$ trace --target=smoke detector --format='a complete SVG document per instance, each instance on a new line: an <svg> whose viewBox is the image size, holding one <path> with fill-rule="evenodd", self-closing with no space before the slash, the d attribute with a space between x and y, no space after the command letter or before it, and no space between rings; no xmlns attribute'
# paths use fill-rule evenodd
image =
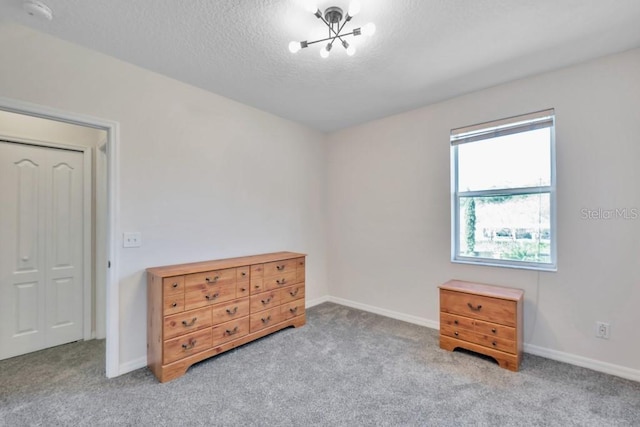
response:
<svg viewBox="0 0 640 427"><path fill-rule="evenodd" d="M24 2L23 5L24 10L31 16L44 19L51 21L53 17L52 10L48 6L41 2L37 1L33 1L29 0Z"/></svg>

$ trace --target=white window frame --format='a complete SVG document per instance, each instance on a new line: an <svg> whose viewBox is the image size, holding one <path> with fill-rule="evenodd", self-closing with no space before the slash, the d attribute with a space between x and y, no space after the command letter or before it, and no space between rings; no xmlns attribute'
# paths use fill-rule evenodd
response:
<svg viewBox="0 0 640 427"><path fill-rule="evenodd" d="M457 263L503 267L547 271L557 271L557 254L556 171L555 126L555 113L554 108L536 112L454 129L450 132L451 156L451 218L452 222L451 245L451 261ZM550 200L550 263L463 256L460 252L460 199L464 197L477 197L503 195L530 195L533 194L549 194ZM458 146L465 143L469 143L511 134L520 133L550 127L550 186L528 187L474 191L458 191Z"/></svg>

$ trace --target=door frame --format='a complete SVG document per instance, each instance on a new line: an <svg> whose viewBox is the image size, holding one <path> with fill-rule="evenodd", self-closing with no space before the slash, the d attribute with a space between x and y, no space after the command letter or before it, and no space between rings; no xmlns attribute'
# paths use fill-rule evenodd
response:
<svg viewBox="0 0 640 427"><path fill-rule="evenodd" d="M82 153L83 159L82 191L83 193L83 241L82 245L83 257L83 298L82 303L83 339L88 340L94 338L92 335L92 319L94 314L92 308L92 280L93 276L92 263L92 257L93 253L92 248L93 241L92 236L92 218L91 214L92 184L92 151L90 147L80 146L72 144L66 144L7 135L0 133L0 139L9 143L28 145L32 146L72 151Z"/></svg>
<svg viewBox="0 0 640 427"><path fill-rule="evenodd" d="M119 344L119 292L118 271L119 249L116 243L119 229L119 200L118 196L119 184L119 126L118 122L70 112L8 98L0 97L0 109L9 112L83 126L104 130L107 134L106 148L107 170L107 195L106 242L102 242L106 247L106 253L110 264L103 273L106 277L106 372L106 377L111 378L120 375Z"/></svg>

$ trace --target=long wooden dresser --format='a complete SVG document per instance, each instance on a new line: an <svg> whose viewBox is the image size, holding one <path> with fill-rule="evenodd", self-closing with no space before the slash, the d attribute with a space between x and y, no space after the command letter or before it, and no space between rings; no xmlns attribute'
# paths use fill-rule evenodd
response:
<svg viewBox="0 0 640 427"><path fill-rule="evenodd" d="M440 286L440 348L452 351L457 347L477 352L494 358L501 367L514 371L518 370L522 355L523 333L523 290L456 280L452 280Z"/></svg>
<svg viewBox="0 0 640 427"><path fill-rule="evenodd" d="M286 252L266 254L185 264L147 268L148 325L147 332L147 354L148 366L161 383L182 376L192 364L290 326L298 327L305 324L305 254Z"/></svg>

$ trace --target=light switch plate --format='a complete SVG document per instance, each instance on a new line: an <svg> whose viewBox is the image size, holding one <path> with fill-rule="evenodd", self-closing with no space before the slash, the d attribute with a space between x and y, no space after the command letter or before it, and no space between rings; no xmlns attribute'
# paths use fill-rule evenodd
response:
<svg viewBox="0 0 640 427"><path fill-rule="evenodd" d="M141 247L142 243L141 237L141 233L139 232L124 232L123 235L123 247L128 248Z"/></svg>

